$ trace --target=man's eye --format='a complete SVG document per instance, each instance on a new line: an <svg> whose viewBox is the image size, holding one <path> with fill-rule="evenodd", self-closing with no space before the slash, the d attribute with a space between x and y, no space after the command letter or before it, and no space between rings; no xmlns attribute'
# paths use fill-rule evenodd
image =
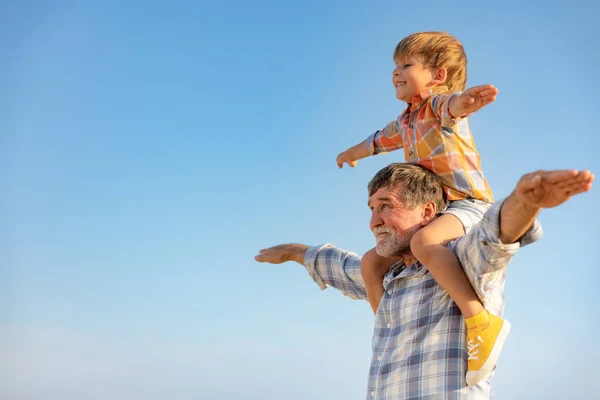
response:
<svg viewBox="0 0 600 400"><path fill-rule="evenodd" d="M406 68L410 67L412 64L404 64L403 67Z"/></svg>

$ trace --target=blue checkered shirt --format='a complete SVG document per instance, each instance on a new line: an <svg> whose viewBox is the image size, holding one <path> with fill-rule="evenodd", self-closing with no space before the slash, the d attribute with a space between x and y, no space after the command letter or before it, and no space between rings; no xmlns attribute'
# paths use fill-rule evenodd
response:
<svg viewBox="0 0 600 400"><path fill-rule="evenodd" d="M491 377L475 386L467 387L465 380L467 369L466 325L458 307L420 263L406 266L401 262L394 265L385 277L383 284L385 291L375 317L375 325L372 343L372 357L368 380L367 399L385 400L410 399L463 399L478 400L491 398ZM493 314L502 315L504 306L503 291L508 263L519 248L537 240L542 236L541 226L537 220L518 243L502 244L499 240L499 215L501 202L496 202L486 213L482 221L467 234L449 243L448 247L458 256L473 287L486 308ZM323 289L329 286L335 287L353 299L366 299L366 292L360 269L360 257L356 254L328 245L311 248L306 251L304 262L308 272L315 282Z"/></svg>

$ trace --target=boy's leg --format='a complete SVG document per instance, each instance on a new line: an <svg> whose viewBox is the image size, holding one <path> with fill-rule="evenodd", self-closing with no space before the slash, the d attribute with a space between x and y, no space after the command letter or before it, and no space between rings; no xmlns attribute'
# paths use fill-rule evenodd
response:
<svg viewBox="0 0 600 400"><path fill-rule="evenodd" d="M411 250L413 254L429 271L440 286L447 292L457 305L465 319L469 318L481 312L484 308L468 280L456 255L445 245L450 241L464 234L464 229L460 220L452 214L443 214L414 235L411 241Z"/></svg>
<svg viewBox="0 0 600 400"><path fill-rule="evenodd" d="M444 214L430 224L416 233L411 241L411 250L413 254L429 271L440 286L445 290L458 306L462 313L468 328L467 338L469 356L467 378L467 385L474 385L491 373L510 329L510 324L499 317L488 313L484 308L467 278L457 257L450 249L446 247L447 242L463 234L464 230L462 223L454 214Z"/></svg>
<svg viewBox="0 0 600 400"><path fill-rule="evenodd" d="M388 258L379 256L373 248L363 255L361 262L361 272L365 285L368 300L374 313L377 311L383 295L383 280L385 275L393 264L397 261L397 258Z"/></svg>

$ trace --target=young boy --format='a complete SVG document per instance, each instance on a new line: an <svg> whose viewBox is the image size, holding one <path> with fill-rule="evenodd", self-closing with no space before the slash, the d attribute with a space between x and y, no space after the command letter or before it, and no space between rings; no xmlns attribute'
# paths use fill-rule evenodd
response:
<svg viewBox="0 0 600 400"><path fill-rule="evenodd" d="M395 67L392 78L397 98L407 103L408 107L396 120L371 135L364 141L339 154L336 161L340 169L345 163L354 168L357 160L373 155L403 148L406 161L420 164L436 173L443 184L449 205L439 218L416 233L410 243L411 252L429 271L441 287L450 295L461 311L468 328L468 342L469 362L466 380L468 385L475 385L492 371L511 325L499 317L488 313L472 288L456 256L446 245L450 240L462 235L479 221L493 200L492 192L482 172L480 160L465 117L495 100L498 90L491 85L473 87L465 91L466 81L466 55L460 42L450 34L439 32L423 32L413 34L401 40L394 52ZM382 281L392 264L398 260L381 257L372 249L363 256L361 264L368 299L375 313L383 293Z"/></svg>

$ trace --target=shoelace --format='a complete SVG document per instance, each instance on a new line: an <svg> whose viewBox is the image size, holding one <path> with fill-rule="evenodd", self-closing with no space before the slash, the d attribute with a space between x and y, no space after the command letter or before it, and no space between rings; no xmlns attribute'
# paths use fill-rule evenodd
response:
<svg viewBox="0 0 600 400"><path fill-rule="evenodd" d="M478 339L479 343L474 343L474 340L469 340L467 344L468 352L468 360L476 360L480 359L475 355L479 353L479 350L475 350L483 343L481 336L477 336L477 341Z"/></svg>

